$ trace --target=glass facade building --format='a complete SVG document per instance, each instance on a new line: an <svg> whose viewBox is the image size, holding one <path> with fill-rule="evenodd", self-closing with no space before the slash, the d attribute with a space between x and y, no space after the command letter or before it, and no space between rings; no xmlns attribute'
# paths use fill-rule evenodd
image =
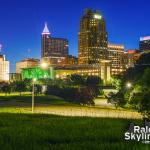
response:
<svg viewBox="0 0 150 150"><path fill-rule="evenodd" d="M150 51L150 36L146 36L148 37L141 37L140 40L139 46L141 51L147 52L145 51Z"/></svg>
<svg viewBox="0 0 150 150"><path fill-rule="evenodd" d="M107 41L107 36L105 19L99 11L93 11L90 9L85 9L84 14L80 21L80 30L78 34L78 60L79 64L95 64L100 63L101 60L106 59L107 49L108 42Z"/></svg>
<svg viewBox="0 0 150 150"><path fill-rule="evenodd" d="M111 74L113 75L123 73L121 72L125 71L125 68L127 63L125 63L124 59L125 53L124 54L125 50L125 49L124 45L120 44L108 44L108 55L107 55L109 60L111 61Z"/></svg>

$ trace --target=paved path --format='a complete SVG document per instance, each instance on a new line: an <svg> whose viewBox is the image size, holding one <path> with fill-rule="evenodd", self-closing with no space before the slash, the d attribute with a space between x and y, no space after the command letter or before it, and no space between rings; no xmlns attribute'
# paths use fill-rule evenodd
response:
<svg viewBox="0 0 150 150"><path fill-rule="evenodd" d="M109 103L107 103L107 99L103 98L97 98L95 101L95 105L98 106L102 106L111 107L115 107L113 104Z"/></svg>
<svg viewBox="0 0 150 150"><path fill-rule="evenodd" d="M142 119L142 117L138 112L132 111L123 110L109 109L96 108L92 107L91 108L89 107L75 107L67 106L69 107L65 106L52 106L50 107L45 108L37 107L35 108L35 112L37 113L52 114L56 115L71 116L83 116L96 117L100 117L115 118L119 118L136 119Z"/></svg>
<svg viewBox="0 0 150 150"><path fill-rule="evenodd" d="M115 109L115 107L113 105L109 104L107 104L106 99L98 99L96 102L96 107L92 107L75 105L59 105L43 104L39 104L35 103L35 113L39 113L50 114L68 116L82 116L97 117L101 117L120 118L137 119L141 119L142 117L138 112L129 110L119 109ZM14 112L31 113L31 103L15 102L4 101L0 101L0 112L9 112L13 113Z"/></svg>

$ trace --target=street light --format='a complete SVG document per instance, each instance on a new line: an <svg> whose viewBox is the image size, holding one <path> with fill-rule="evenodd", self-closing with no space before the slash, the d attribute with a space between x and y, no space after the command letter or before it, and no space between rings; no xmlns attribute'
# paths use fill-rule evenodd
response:
<svg viewBox="0 0 150 150"><path fill-rule="evenodd" d="M132 85L129 81L126 85L126 86L129 90L132 86Z"/></svg>
<svg viewBox="0 0 150 150"><path fill-rule="evenodd" d="M49 65L45 62L42 62L41 64L41 68L46 69L48 66Z"/></svg>
<svg viewBox="0 0 150 150"><path fill-rule="evenodd" d="M38 80L35 78L33 78L32 83L32 114L34 111L34 99L35 87L35 82Z"/></svg>

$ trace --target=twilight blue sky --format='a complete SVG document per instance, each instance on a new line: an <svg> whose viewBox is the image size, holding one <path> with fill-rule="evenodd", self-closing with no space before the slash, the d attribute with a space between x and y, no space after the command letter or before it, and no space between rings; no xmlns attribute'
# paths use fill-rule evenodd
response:
<svg viewBox="0 0 150 150"><path fill-rule="evenodd" d="M69 39L69 48L70 54L77 55L77 49L78 45L77 34L79 30L79 21L83 13L84 8L100 9L106 19L107 26L107 30L109 35L109 42L121 44L125 44L126 49L134 48L138 48L138 43L140 36L145 36L150 35L150 0L0 0L0 43L3 44L3 53L6 54L7 58L11 63L11 71L15 71L15 62L27 57L31 57L40 58L41 42L41 33L43 29L45 20L47 21L51 35L55 37L63 37ZM30 48L30 53L27 52Z"/></svg>

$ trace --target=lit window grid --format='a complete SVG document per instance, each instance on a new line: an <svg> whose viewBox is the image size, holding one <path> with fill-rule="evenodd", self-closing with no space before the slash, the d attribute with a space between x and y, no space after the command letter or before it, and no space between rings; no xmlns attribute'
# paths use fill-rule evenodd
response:
<svg viewBox="0 0 150 150"><path fill-rule="evenodd" d="M4 62L0 62L0 81L9 81L9 62L7 61L2 61Z"/></svg>

